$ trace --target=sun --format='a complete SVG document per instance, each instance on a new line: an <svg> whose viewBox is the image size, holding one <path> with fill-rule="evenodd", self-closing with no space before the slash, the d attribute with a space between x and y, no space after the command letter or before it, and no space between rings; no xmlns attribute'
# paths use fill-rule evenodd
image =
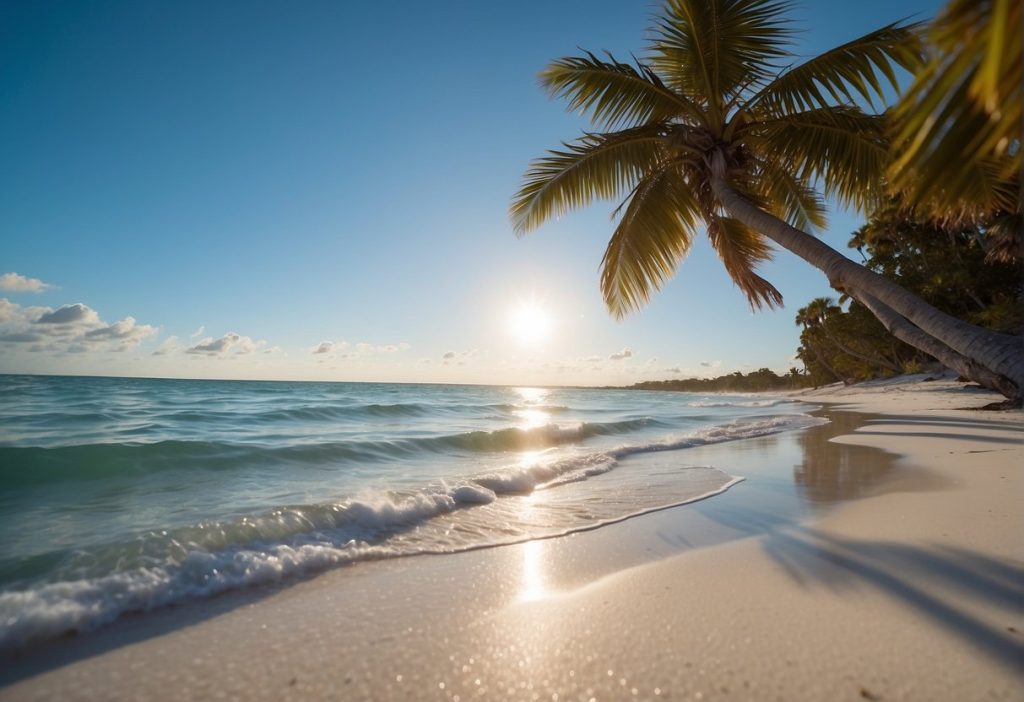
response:
<svg viewBox="0 0 1024 702"><path fill-rule="evenodd" d="M508 320L508 329L513 338L522 345L536 345L541 343L549 337L554 325L552 316L543 306L534 301L521 302L512 308Z"/></svg>

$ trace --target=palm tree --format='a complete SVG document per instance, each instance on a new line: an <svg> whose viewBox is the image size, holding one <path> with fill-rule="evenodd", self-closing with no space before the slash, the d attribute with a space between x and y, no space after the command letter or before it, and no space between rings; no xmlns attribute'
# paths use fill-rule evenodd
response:
<svg viewBox="0 0 1024 702"><path fill-rule="evenodd" d="M856 103L882 104L885 84L897 89L896 67L914 71L922 61L915 25L891 24L796 65L785 66L792 29L783 16L790 3L775 0L667 0L645 60L630 64L592 54L555 60L541 75L541 84L554 96L568 99L570 109L587 114L603 131L589 133L533 162L511 207L512 224L520 235L567 211L587 205L596 198L622 200L615 212L620 217L602 261L601 288L606 304L617 318L639 308L673 275L702 223L726 270L754 308L780 306L782 294L756 272L758 264L772 257L768 239L822 270L834 288L862 302L897 337L933 355L950 368L1017 399L1024 388L1024 353L1017 339L975 327L940 312L892 282L855 263L806 232L826 225L823 192L843 203L869 208L882 200L882 177L889 156L883 116L864 112Z"/></svg>
<svg viewBox="0 0 1024 702"><path fill-rule="evenodd" d="M949 216L972 210L1021 213L1021 173L1022 103L1024 96L1022 65L1022 42L1024 19L1021 0L951 0L928 28L927 60L896 108L896 147L900 150L888 172L896 186L908 192L915 202L923 202Z"/></svg>
<svg viewBox="0 0 1024 702"><path fill-rule="evenodd" d="M802 326L806 330L817 330L823 327L826 317L841 310L830 297L820 297L814 299L806 306L798 310L795 321L798 326ZM801 339L804 343L801 348L810 351L817 363L846 386L850 382L837 371L825 358L821 352L813 331L805 339L805 335L801 334Z"/></svg>
<svg viewBox="0 0 1024 702"><path fill-rule="evenodd" d="M1024 54L1021 41L1024 34L1024 8L1019 0L951 0L928 27L927 61L895 109L894 158L888 169L888 178L914 210L941 222L983 224L990 261L1014 263L1024 260L1024 178L1021 171L1024 88Z"/></svg>
<svg viewBox="0 0 1024 702"><path fill-rule="evenodd" d="M812 300L804 307L798 310L795 320L796 324L811 332L815 335L823 335L828 342L842 353L873 365L885 368L895 373L901 373L901 367L886 359L859 351L843 341L829 328L828 321L833 317L842 313L842 309L831 297L819 297ZM824 364L819 351L816 346L812 344L812 351L818 356L818 360Z"/></svg>

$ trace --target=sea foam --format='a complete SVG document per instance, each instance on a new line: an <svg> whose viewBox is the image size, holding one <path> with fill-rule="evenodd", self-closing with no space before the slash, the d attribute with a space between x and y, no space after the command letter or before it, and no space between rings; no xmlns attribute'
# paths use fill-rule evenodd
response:
<svg viewBox="0 0 1024 702"><path fill-rule="evenodd" d="M543 451L530 462L519 460L505 467L405 491L369 490L336 502L286 506L229 520L216 520L142 534L128 543L113 543L104 548L73 557L44 581L0 593L0 649L11 649L71 631L87 631L111 622L123 614L207 597L232 589L266 584L352 562L428 552L449 552L586 529L720 492L739 480L725 474L716 488L678 501L666 496L659 504L640 510L624 509L613 516L548 526L545 530L511 532L485 519L475 523L474 538L455 543L445 541L445 531L422 531L434 521L463 510L484 509L506 499L540 490L548 490L608 473L634 454L678 450L700 445L761 436L821 424L828 420L801 414L750 418L696 429L651 441L625 442L601 449L580 449L569 455ZM543 426L513 435L506 429L475 438L469 443L488 442L510 449L523 446L521 436L543 436L540 446L560 445L561 437L610 436L623 423L581 424L571 427ZM105 571L95 564L118 562L116 572ZM406 538L411 532L420 535L419 540Z"/></svg>

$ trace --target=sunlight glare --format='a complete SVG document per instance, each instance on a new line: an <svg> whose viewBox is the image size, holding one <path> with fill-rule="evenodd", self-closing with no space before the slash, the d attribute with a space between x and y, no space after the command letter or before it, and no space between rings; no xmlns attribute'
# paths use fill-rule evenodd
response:
<svg viewBox="0 0 1024 702"><path fill-rule="evenodd" d="M519 600L525 602L535 601L544 598L548 593L548 588L545 582L544 572L545 550L545 542L538 540L527 541L522 546L523 561L522 572L522 585Z"/></svg>
<svg viewBox="0 0 1024 702"><path fill-rule="evenodd" d="M519 303L512 311L509 317L508 324L509 330L514 339L521 344L530 346L539 344L547 339L553 329L553 319L549 313L544 307L533 301Z"/></svg>

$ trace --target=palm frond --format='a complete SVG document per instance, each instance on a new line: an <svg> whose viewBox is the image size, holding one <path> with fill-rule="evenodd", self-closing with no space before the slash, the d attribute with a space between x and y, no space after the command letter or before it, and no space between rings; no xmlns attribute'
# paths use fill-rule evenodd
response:
<svg viewBox="0 0 1024 702"><path fill-rule="evenodd" d="M1019 264L1024 262L1024 213L1017 212L1004 214L996 219L989 227L985 237L986 261L992 263L1004 263Z"/></svg>
<svg viewBox="0 0 1024 702"><path fill-rule="evenodd" d="M824 201L816 190L785 168L781 168L779 163L773 158L759 163L760 173L754 184L755 188L760 195L766 209L798 229L811 232L825 228L827 224L827 213Z"/></svg>
<svg viewBox="0 0 1024 702"><path fill-rule="evenodd" d="M1020 178L1014 175L1006 177L1004 173L1005 162L990 157L985 159L965 158L957 164L950 176L922 187L920 183L911 181L909 187L898 191L895 186L891 188L898 197L916 213L938 223L946 225L969 224L981 222L994 213L1017 211L1020 194ZM905 177L899 183L907 183Z"/></svg>
<svg viewBox="0 0 1024 702"><path fill-rule="evenodd" d="M700 120L701 112L691 101L669 89L651 69L641 64L634 66L619 62L609 55L605 62L588 52L582 57L565 57L552 62L540 75L541 84L553 98L566 98L570 111L586 114L596 124L606 129L627 125L634 126L653 121L661 121L681 115Z"/></svg>
<svg viewBox="0 0 1024 702"><path fill-rule="evenodd" d="M536 228L551 217L559 217L571 210L586 206L595 199L614 199L619 197L655 166L662 156L663 138L660 125L650 125L608 134L587 134L575 141L564 145L566 150L551 150L543 157L532 162L524 177L524 184L512 200L510 216L515 231L520 235Z"/></svg>
<svg viewBox="0 0 1024 702"><path fill-rule="evenodd" d="M998 163L998 177L1008 180L1021 170L1022 135L1021 130L1024 95L1022 64L1022 3L1018 0L952 0L933 24L929 35L932 45L929 61L904 95L894 114L896 126L893 145L896 155L888 175L899 190L912 191L917 199L933 199L972 188L969 164L985 161Z"/></svg>
<svg viewBox="0 0 1024 702"><path fill-rule="evenodd" d="M696 200L678 169L669 167L650 174L637 185L627 203L621 219L610 240L601 263L601 291L607 306L615 318L621 318L647 303L652 293L658 290L674 273L679 263L689 251L696 229L699 213Z"/></svg>
<svg viewBox="0 0 1024 702"><path fill-rule="evenodd" d="M883 116L867 114L854 107L834 106L796 113L760 123L748 139L757 148L759 157L765 160L776 160L780 168L787 168L805 182L820 182L826 195L834 196L843 204L852 204L867 210L878 203L883 194L882 179L889 158Z"/></svg>
<svg viewBox="0 0 1024 702"><path fill-rule="evenodd" d="M752 309L782 307L783 298L780 292L768 281L756 274L758 264L772 259L772 252L762 236L738 220L730 217L715 217L706 223L709 238L733 282L746 297Z"/></svg>
<svg viewBox="0 0 1024 702"><path fill-rule="evenodd" d="M761 105L768 109L785 114L825 107L832 104L855 104L858 97L874 108L876 99L883 104L885 100L883 81L895 92L900 91L894 65L912 73L919 68L923 60L921 44L919 36L920 24L906 24L894 23L880 28L859 38L836 47L781 73L757 93L751 100L750 105Z"/></svg>
<svg viewBox="0 0 1024 702"><path fill-rule="evenodd" d="M783 15L792 5L786 0L667 0L663 16L655 23L650 51L650 64L672 87L686 95L708 103L711 111L721 113L725 98L739 87L753 80L763 80L778 71L775 62L787 54L786 48L793 33Z"/></svg>

